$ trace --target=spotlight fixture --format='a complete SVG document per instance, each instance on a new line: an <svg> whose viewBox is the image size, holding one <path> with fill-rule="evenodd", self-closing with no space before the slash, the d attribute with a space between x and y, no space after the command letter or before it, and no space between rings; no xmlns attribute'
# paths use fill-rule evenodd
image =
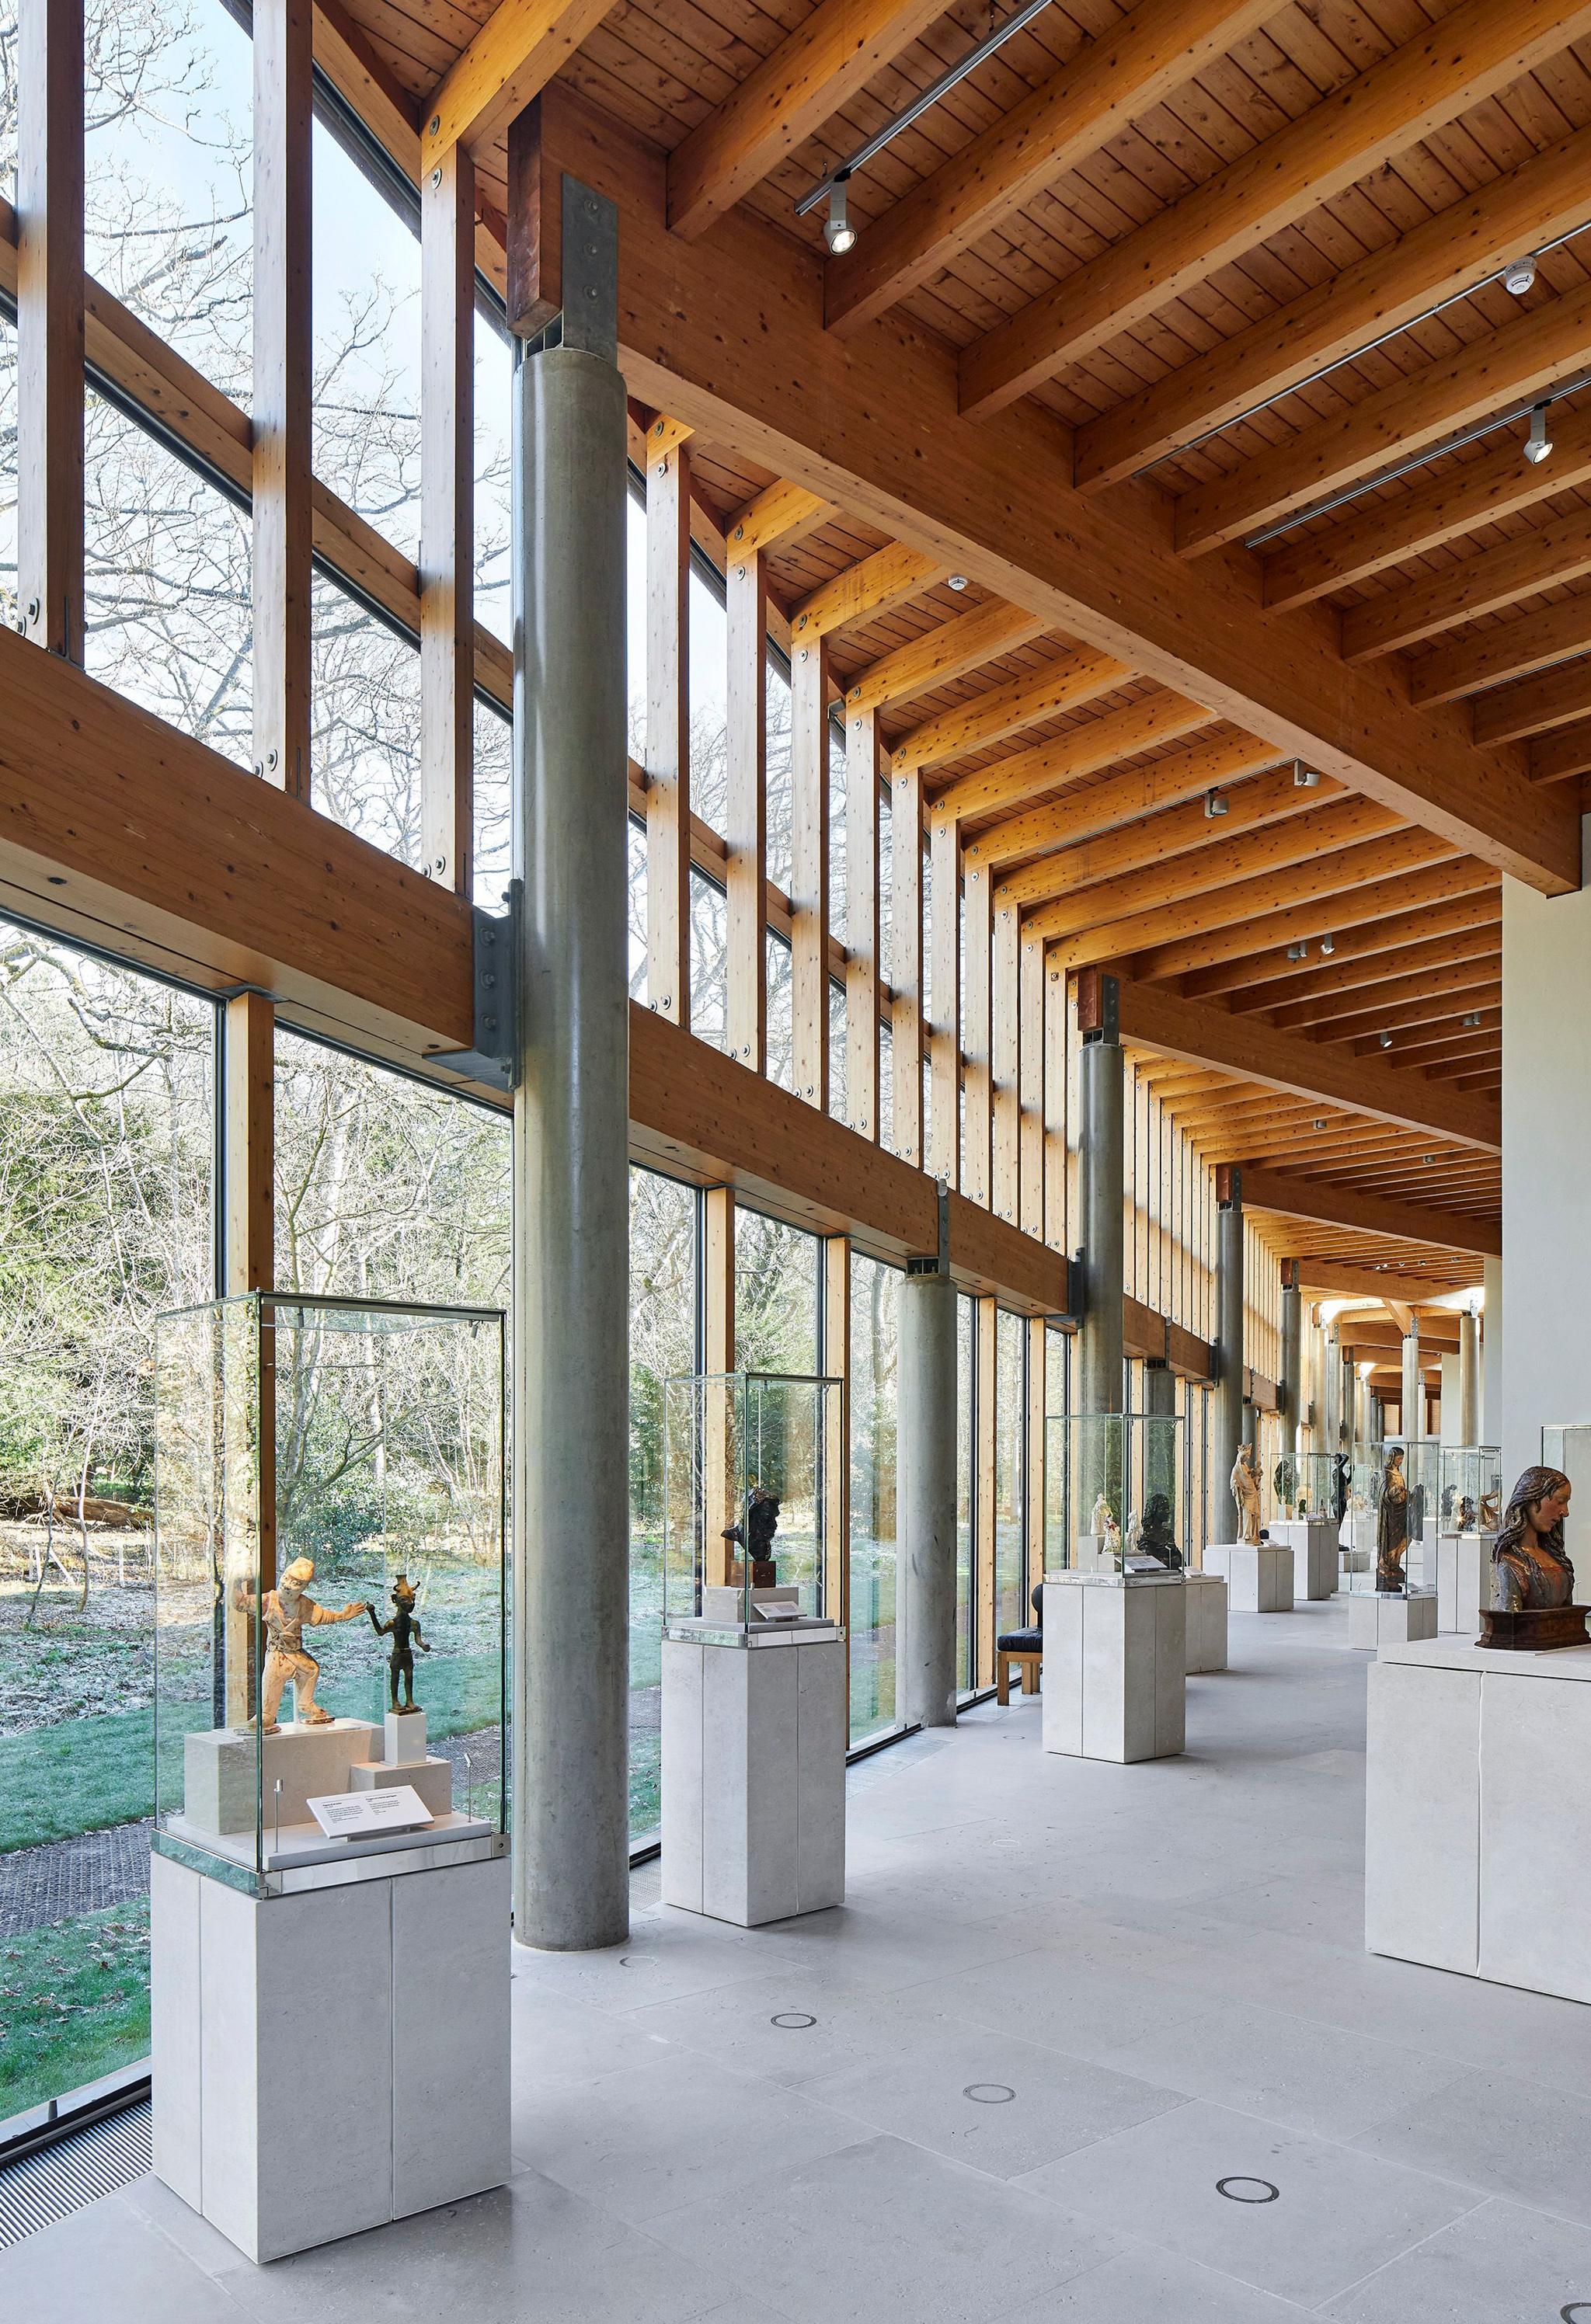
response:
<svg viewBox="0 0 1591 2324"><path fill-rule="evenodd" d="M824 238L828 251L837 256L853 248L856 238L856 230L848 218L846 180L840 178L830 188L828 198L828 216L824 228Z"/></svg>
<svg viewBox="0 0 1591 2324"><path fill-rule="evenodd" d="M1328 1125L1326 1118L1318 1118L1313 1120L1312 1128L1317 1131L1325 1130Z"/></svg>
<svg viewBox="0 0 1591 2324"><path fill-rule="evenodd" d="M1522 447L1524 457L1533 465L1539 465L1549 456L1554 447L1548 432L1548 404L1543 401L1531 408L1529 433Z"/></svg>
<svg viewBox="0 0 1591 2324"><path fill-rule="evenodd" d="M1312 788L1318 787L1321 778L1318 770L1309 768L1300 760L1296 759L1293 762L1293 780L1296 788Z"/></svg>
<svg viewBox="0 0 1591 2324"><path fill-rule="evenodd" d="M1300 961L1306 958L1308 954L1308 945L1300 941L1287 946L1287 958L1290 961Z"/></svg>
<svg viewBox="0 0 1591 2324"><path fill-rule="evenodd" d="M1379 1047L1383 1050L1391 1049L1392 1044L1392 1036L1391 1032L1384 1030L1378 1035Z"/></svg>
<svg viewBox="0 0 1591 2324"><path fill-rule="evenodd" d="M1323 956L1331 956L1335 951L1335 938L1328 934L1321 939L1320 950Z"/></svg>
<svg viewBox="0 0 1591 2324"><path fill-rule="evenodd" d="M1522 297L1532 288L1537 278L1537 261L1533 254L1527 254L1509 263L1503 271L1502 278L1505 289L1515 297Z"/></svg>
<svg viewBox="0 0 1591 2324"><path fill-rule="evenodd" d="M1431 1167L1437 1164L1438 1157L1434 1154L1427 1154L1422 1157L1422 1164L1427 1167Z"/></svg>
<svg viewBox="0 0 1591 2324"><path fill-rule="evenodd" d="M947 586L952 591L957 593L965 592L968 585L967 576L961 573L951 573L947 579Z"/></svg>
<svg viewBox="0 0 1591 2324"><path fill-rule="evenodd" d="M1229 812L1227 801L1220 790L1212 788L1206 793L1204 809L1206 819L1226 816Z"/></svg>
<svg viewBox="0 0 1591 2324"><path fill-rule="evenodd" d="M1466 1012L1462 1020L1464 1027L1470 1028L1479 1028L1481 1021L1481 1012L1477 1010Z"/></svg>

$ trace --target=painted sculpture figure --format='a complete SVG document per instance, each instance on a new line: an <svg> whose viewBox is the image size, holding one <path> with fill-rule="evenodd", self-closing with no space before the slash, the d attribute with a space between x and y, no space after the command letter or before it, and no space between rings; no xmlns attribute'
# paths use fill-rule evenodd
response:
<svg viewBox="0 0 1591 2324"><path fill-rule="evenodd" d="M340 1623L373 1610L366 1601L352 1601L338 1612L322 1608L307 1594L316 1569L310 1557L294 1559L263 1603L267 1642L261 1707L263 1728L274 1732L283 1691L289 1678L294 1683L297 1722L315 1725L330 1723L335 1715L316 1702L319 1665L303 1646L303 1628Z"/></svg>
<svg viewBox="0 0 1591 2324"><path fill-rule="evenodd" d="M413 1646L427 1654L431 1650L422 1635L421 1623L415 1613L416 1592L404 1572L399 1572L390 1595L394 1612L385 1623L377 1620L375 1606L366 1607L376 1637L392 1637L392 1648L386 1658L389 1674L390 1709L394 1714L418 1711L413 1693ZM406 1700L400 1702L400 1680L403 1683Z"/></svg>
<svg viewBox="0 0 1591 2324"><path fill-rule="evenodd" d="M1574 1602L1575 1571L1564 1546L1564 1524L1571 1497L1570 1480L1563 1472L1545 1466L1527 1468L1516 1483L1493 1550L1493 1607L1482 1609L1480 1646L1535 1652L1591 1644L1586 1632L1586 1609Z"/></svg>
<svg viewBox="0 0 1591 2324"><path fill-rule="evenodd" d="M1241 1444L1231 1474L1230 1488L1237 1516L1236 1542L1245 1545L1258 1545L1260 1539L1260 1489L1258 1478L1253 1465L1252 1446L1246 1443Z"/></svg>
<svg viewBox="0 0 1591 2324"><path fill-rule="evenodd" d="M1390 1450L1383 1467L1383 1488L1377 1519L1376 1591L1383 1593L1406 1594L1404 1564L1409 1536L1409 1492L1403 1469L1404 1452L1399 1446Z"/></svg>
<svg viewBox="0 0 1591 2324"><path fill-rule="evenodd" d="M1146 1504L1137 1546L1142 1553L1155 1558L1170 1571L1180 1571L1184 1562L1174 1539L1172 1506L1169 1495L1158 1491L1150 1495Z"/></svg>

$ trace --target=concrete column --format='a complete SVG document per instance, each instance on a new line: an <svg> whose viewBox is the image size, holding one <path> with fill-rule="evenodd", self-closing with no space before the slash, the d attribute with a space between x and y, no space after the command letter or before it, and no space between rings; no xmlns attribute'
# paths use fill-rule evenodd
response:
<svg viewBox="0 0 1591 2324"><path fill-rule="evenodd" d="M522 358L515 371L515 668L513 863L524 890L517 942L520 1056L513 1134L513 1802L515 1936L522 1941L560 1951L613 1945L628 1934L628 1005L626 966L625 387L616 359L616 217L612 205L566 178L563 218L564 344Z"/></svg>
<svg viewBox="0 0 1591 2324"><path fill-rule="evenodd" d="M912 1272L910 1266L902 1286L899 1327L897 1471L901 1537L898 1662L901 1716L924 1726L953 1726L957 1714L957 1294L948 1271Z"/></svg>
<svg viewBox="0 0 1591 2324"><path fill-rule="evenodd" d="M1343 1419L1343 1368L1338 1340L1335 1328L1322 1333L1321 1358L1322 1388L1322 1415L1318 1450L1334 1455L1342 1450Z"/></svg>
<svg viewBox="0 0 1591 2324"><path fill-rule="evenodd" d="M1481 1440L1480 1399L1480 1327L1476 1313L1467 1309L1460 1313L1459 1324L1458 1376L1459 1441L1466 1445L1477 1444Z"/></svg>
<svg viewBox="0 0 1591 2324"><path fill-rule="evenodd" d="M1104 1030L1086 1034L1080 1057L1079 1176L1084 1268L1084 1307L1079 1350L1078 1410L1087 1413L1119 1412L1123 1406L1124 1233L1124 1055L1115 1031L1115 980L1102 979L1112 1001Z"/></svg>
<svg viewBox="0 0 1591 2324"><path fill-rule="evenodd" d="M1301 1435L1307 1400L1304 1393L1302 1308L1296 1261L1286 1261L1283 1267L1281 1323L1281 1415L1284 1425L1282 1449L1284 1455L1296 1459L1301 1448Z"/></svg>
<svg viewBox="0 0 1591 2324"><path fill-rule="evenodd" d="M1217 1170L1216 1361L1217 1367L1212 1448L1218 1523L1236 1523L1227 1484L1244 1437L1244 1240L1240 1175L1236 1167Z"/></svg>
<svg viewBox="0 0 1591 2324"><path fill-rule="evenodd" d="M1424 1435L1423 1387L1418 1317L1410 1332L1403 1335L1401 1348L1401 1432L1406 1438L1417 1439Z"/></svg>

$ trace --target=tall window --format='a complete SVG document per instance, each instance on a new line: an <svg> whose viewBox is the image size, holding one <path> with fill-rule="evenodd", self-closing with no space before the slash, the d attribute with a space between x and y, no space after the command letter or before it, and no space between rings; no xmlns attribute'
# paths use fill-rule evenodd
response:
<svg viewBox="0 0 1591 2324"><path fill-rule="evenodd" d="M0 921L0 1892L7 1909L0 2004L0 2118L130 2066L148 2052L148 1831L153 1807L153 1342L156 1314L210 1297L215 1285L211 1204L215 1017L210 1004Z"/></svg>
<svg viewBox="0 0 1591 2324"><path fill-rule="evenodd" d="M737 1365L742 1370L811 1374L819 1370L819 1242L817 1237L757 1213L737 1208L735 1215L735 1338Z"/></svg>
<svg viewBox="0 0 1591 2324"><path fill-rule="evenodd" d="M1024 1459L1026 1427L1025 1324L1022 1318L1001 1309L996 1319L994 1509L994 1581L996 1635L1026 1625L1024 1515Z"/></svg>
<svg viewBox="0 0 1591 2324"><path fill-rule="evenodd" d="M957 1682L960 1691L972 1692L976 1682L975 1600L976 1537L976 1310L974 1299L959 1294L957 1300Z"/></svg>
<svg viewBox="0 0 1591 2324"><path fill-rule="evenodd" d="M631 1564L629 1662L630 1827L633 1842L652 1835L660 1817L661 1647L664 1488L663 1437L665 1383L670 1378L696 1372L696 1197L693 1188L638 1167L630 1171L630 1463Z"/></svg>
<svg viewBox="0 0 1591 2324"><path fill-rule="evenodd" d="M851 1740L857 1741L895 1723L897 1717L896 1656L897 1559L896 1426L899 1271L855 1253L851 1258L849 1635Z"/></svg>

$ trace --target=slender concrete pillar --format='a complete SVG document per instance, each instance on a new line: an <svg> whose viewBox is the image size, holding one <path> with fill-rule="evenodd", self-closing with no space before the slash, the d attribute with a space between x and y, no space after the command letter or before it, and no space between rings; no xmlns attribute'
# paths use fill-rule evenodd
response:
<svg viewBox="0 0 1591 2324"><path fill-rule="evenodd" d="M1086 1034L1080 1059L1079 1175L1084 1268L1084 1310L1080 1334L1078 1410L1086 1413L1118 1412L1123 1406L1124 1225L1124 1057L1115 1026L1115 980L1101 979L1113 1005L1102 1028Z"/></svg>
<svg viewBox="0 0 1591 2324"><path fill-rule="evenodd" d="M957 1714L957 1296L950 1275L930 1263L910 1262L901 1292L898 1380L897 1467L901 1536L897 1654L902 1717L927 1727L954 1725Z"/></svg>
<svg viewBox="0 0 1591 2324"><path fill-rule="evenodd" d="M1281 1408L1283 1424L1282 1454L1295 1461L1301 1448L1300 1433L1305 1419L1308 1398L1304 1393L1302 1305L1296 1260L1283 1261L1281 1323Z"/></svg>
<svg viewBox="0 0 1591 2324"><path fill-rule="evenodd" d="M1321 1366L1322 1370L1322 1419L1320 1449L1331 1455L1343 1450L1343 1368L1338 1339L1335 1329L1328 1329L1322 1335Z"/></svg>
<svg viewBox="0 0 1591 2324"><path fill-rule="evenodd" d="M1459 1441L1466 1445L1475 1445L1481 1441L1480 1406L1480 1340L1478 1318L1473 1310L1461 1311L1459 1321L1459 1372L1458 1376Z"/></svg>
<svg viewBox="0 0 1591 2324"><path fill-rule="evenodd" d="M524 888L517 939L520 1060L513 1132L513 1804L515 1934L521 1941L557 1950L610 1946L628 1933L627 1674L628 1628L628 1004L626 968L625 387L616 364L616 216L611 204L566 178L563 206L564 344L523 356L515 372L514 868Z"/></svg>
<svg viewBox="0 0 1591 2324"><path fill-rule="evenodd" d="M1217 1514L1217 1539L1231 1538L1219 1528L1237 1522L1228 1483L1244 1436L1244 1238L1240 1173L1235 1167L1223 1167L1216 1171L1217 1226L1216 1276L1216 1390L1215 1399L1213 1445L1215 1504Z"/></svg>
<svg viewBox="0 0 1591 2324"><path fill-rule="evenodd" d="M1401 1346L1401 1433L1406 1438L1418 1439L1424 1435L1424 1402L1419 1325L1417 1316L1410 1332L1403 1335Z"/></svg>

